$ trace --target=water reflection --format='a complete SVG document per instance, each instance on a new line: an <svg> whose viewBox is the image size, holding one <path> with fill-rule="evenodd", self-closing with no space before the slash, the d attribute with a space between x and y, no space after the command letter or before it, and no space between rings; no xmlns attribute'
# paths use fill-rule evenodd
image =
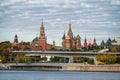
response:
<svg viewBox="0 0 120 80"><path fill-rule="evenodd" d="M0 71L0 80L120 80L120 73L104 72L56 72L40 71L6 71L2 70L4 71Z"/></svg>

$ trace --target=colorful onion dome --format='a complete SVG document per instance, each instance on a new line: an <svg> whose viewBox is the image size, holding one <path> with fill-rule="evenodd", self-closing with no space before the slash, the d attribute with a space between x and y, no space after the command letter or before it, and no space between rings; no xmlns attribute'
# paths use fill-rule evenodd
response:
<svg viewBox="0 0 120 80"><path fill-rule="evenodd" d="M77 39L80 39L81 38L79 34L77 35Z"/></svg>
<svg viewBox="0 0 120 80"><path fill-rule="evenodd" d="M67 37L66 35L66 39L69 40L70 38L69 34Z"/></svg>
<svg viewBox="0 0 120 80"><path fill-rule="evenodd" d="M73 40L76 41L76 37L74 36Z"/></svg>

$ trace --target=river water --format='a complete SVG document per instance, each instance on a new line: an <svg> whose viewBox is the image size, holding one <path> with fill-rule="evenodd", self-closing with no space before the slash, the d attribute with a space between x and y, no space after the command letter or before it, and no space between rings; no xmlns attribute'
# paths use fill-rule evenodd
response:
<svg viewBox="0 0 120 80"><path fill-rule="evenodd" d="M43 71L10 71L0 70L0 80L120 80L120 73L110 72L59 72Z"/></svg>

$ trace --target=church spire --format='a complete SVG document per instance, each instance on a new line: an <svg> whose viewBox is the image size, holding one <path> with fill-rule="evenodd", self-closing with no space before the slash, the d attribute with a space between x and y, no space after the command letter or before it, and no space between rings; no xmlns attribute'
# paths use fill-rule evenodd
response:
<svg viewBox="0 0 120 80"><path fill-rule="evenodd" d="M94 36L94 43L96 43L96 38Z"/></svg>
<svg viewBox="0 0 120 80"><path fill-rule="evenodd" d="M62 38L64 40L66 36L65 35L65 30Z"/></svg>
<svg viewBox="0 0 120 80"><path fill-rule="evenodd" d="M87 43L87 40L85 35L84 43Z"/></svg>
<svg viewBox="0 0 120 80"><path fill-rule="evenodd" d="M68 37L69 35L72 40L73 37L72 28L71 27L71 23L69 23L68 35Z"/></svg>
<svg viewBox="0 0 120 80"><path fill-rule="evenodd" d="M18 43L18 38L17 33L14 38L14 43Z"/></svg>
<svg viewBox="0 0 120 80"><path fill-rule="evenodd" d="M94 36L93 46L97 46L96 39Z"/></svg>
<svg viewBox="0 0 120 80"><path fill-rule="evenodd" d="M79 34L77 35L77 39L80 39L81 38Z"/></svg>
<svg viewBox="0 0 120 80"><path fill-rule="evenodd" d="M41 27L44 28L43 20L42 18Z"/></svg>
<svg viewBox="0 0 120 80"><path fill-rule="evenodd" d="M42 20L40 30L40 38L45 38L45 34L44 27L43 18Z"/></svg>
<svg viewBox="0 0 120 80"><path fill-rule="evenodd" d="M88 47L87 42L86 36L85 35L84 44L84 48L87 48Z"/></svg>

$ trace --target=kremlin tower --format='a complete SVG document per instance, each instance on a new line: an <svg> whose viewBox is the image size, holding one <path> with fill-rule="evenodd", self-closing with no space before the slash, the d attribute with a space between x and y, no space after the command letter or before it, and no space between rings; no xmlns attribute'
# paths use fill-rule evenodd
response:
<svg viewBox="0 0 120 80"><path fill-rule="evenodd" d="M18 39L17 35L15 35L13 44L13 48L15 46L16 47L20 50L25 50L26 46L28 48L26 49L33 50L56 50L55 42L54 40L54 45L49 44L47 43L47 39L45 35L45 30L44 26L43 21L42 21L40 29L40 32L39 37L34 38L31 43L32 44L26 44L28 45L24 44L20 44L18 43Z"/></svg>
<svg viewBox="0 0 120 80"><path fill-rule="evenodd" d="M94 38L93 43L92 45L91 41L88 45L87 40L85 36L84 43L84 49L90 49L94 47L94 48L97 47L96 38Z"/></svg>
<svg viewBox="0 0 120 80"><path fill-rule="evenodd" d="M87 49L88 47L87 40L85 36L84 43L84 48Z"/></svg>
<svg viewBox="0 0 120 80"><path fill-rule="evenodd" d="M45 35L44 26L43 21L42 21L40 29L40 34L38 40L38 46L41 46L42 50L46 50L47 46L46 41L47 39Z"/></svg>
<svg viewBox="0 0 120 80"><path fill-rule="evenodd" d="M97 38L94 38L93 45L93 47L96 47L97 46L96 39Z"/></svg>
<svg viewBox="0 0 120 80"><path fill-rule="evenodd" d="M45 35L45 28L42 20L41 24L39 37L37 38L36 36L35 40L34 38L32 42L33 47L36 43L38 48L39 47L40 50L52 50L56 49L55 45L48 44L47 41L47 37Z"/></svg>

